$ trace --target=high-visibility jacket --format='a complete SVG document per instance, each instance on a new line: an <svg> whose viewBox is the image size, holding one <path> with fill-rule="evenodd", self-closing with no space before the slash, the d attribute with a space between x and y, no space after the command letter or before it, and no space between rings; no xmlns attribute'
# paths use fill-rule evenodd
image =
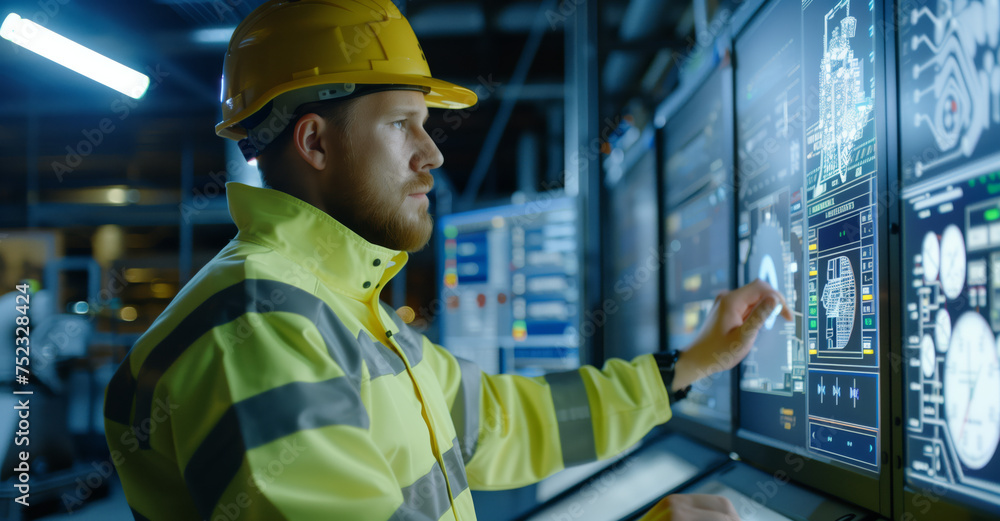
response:
<svg viewBox="0 0 1000 521"><path fill-rule="evenodd" d="M230 211L239 231L235 238L189 282L130 351L106 389L105 433L128 500L137 519L275 521L427 519L475 520L470 489L495 490L529 485L569 465L609 457L634 444L653 427L670 419L669 398L652 355L608 362L601 371L593 367L535 378L483 374L473 363L458 359L405 324L378 299L380 291L406 262L407 254L371 244L313 206L282 192L228 183Z"/></svg>

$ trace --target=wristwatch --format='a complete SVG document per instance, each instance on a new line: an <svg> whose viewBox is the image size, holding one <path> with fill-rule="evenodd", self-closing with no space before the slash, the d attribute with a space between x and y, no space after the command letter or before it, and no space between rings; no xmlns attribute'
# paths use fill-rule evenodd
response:
<svg viewBox="0 0 1000 521"><path fill-rule="evenodd" d="M671 403L673 403L686 397L693 386L690 385L675 392L672 390L672 386L675 374L675 367L681 353L676 350L652 354L655 359Z"/></svg>

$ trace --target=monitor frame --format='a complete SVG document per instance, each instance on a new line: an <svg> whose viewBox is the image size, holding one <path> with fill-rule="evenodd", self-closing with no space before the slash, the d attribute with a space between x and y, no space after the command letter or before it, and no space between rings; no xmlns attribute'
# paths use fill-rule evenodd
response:
<svg viewBox="0 0 1000 521"><path fill-rule="evenodd" d="M891 200L888 185L889 173L888 108L896 103L895 92L889 90L887 63L886 44L884 36L875 40L876 52L875 70L884 73L879 91L884 98L874 108L876 120L885 122L876 126L876 135L885 145L877 157L877 190L876 199L879 218L877 223L878 279L879 311L879 415L880 465L877 477L863 470L852 470L841 464L814 459L803 446L790 451L748 437L748 432L740 427L740 402L738 382L734 384L734 450L746 461L773 474L777 480L788 479L857 505L881 515L890 516L892 511L892 467L889 456L892 451L891 434L895 432L890 392L893 382L891 372L892 344L897 341L886 326L892 323L891 312L890 259L890 228L898 234L898 224L892 229L884 203ZM739 137L736 78L740 59L737 44L746 34L747 28L753 25L772 3L796 0L772 0L753 7L753 12L747 14L746 23L733 31L733 77L734 157L738 158ZM737 217L739 210L739 164L736 160L736 196L733 201ZM885 27L886 13L875 9L875 27ZM738 270L738 261L734 259L734 270ZM734 379L738 380L739 373L734 373Z"/></svg>
<svg viewBox="0 0 1000 521"><path fill-rule="evenodd" d="M654 129L651 124L640 129L640 136L624 153L619 165L622 170L621 176L612 182L604 178L601 191L602 197L601 204L603 208L610 208L612 199L618 190L624 189L647 153L653 153L653 180L656 185L659 170L656 164L657 159ZM626 346L622 349L616 348L617 344L613 343L608 337L609 331L607 326L614 321L629 319L621 314L621 303L616 301L613 291L613 284L609 284L609 280L617 274L611 271L612 262L608 258L611 248L602 248L602 280L601 289L604 301L613 300L618 303L618 313L613 317L609 316L606 324L602 327L603 345L600 355L593 358L595 362L599 360L603 363L612 358L619 358L628 361L638 356L654 353L662 348L662 325L658 327L656 344L649 346L649 349L637 349L638 346ZM602 237L609 238L615 231L611 222L616 218L612 216L608 219L602 219ZM654 234L654 247L659 249L658 253L662 253L660 241L659 220L651 224L656 227ZM657 287L656 314L659 323L662 306L662 298ZM661 206L658 196L655 203L658 216Z"/></svg>
<svg viewBox="0 0 1000 521"><path fill-rule="evenodd" d="M716 424L700 421L690 416L674 415L666 425L669 430L689 435L720 450L728 452L733 450L733 433L736 422L735 409L738 380L736 370L728 370L724 378L729 378L730 408L728 429L721 429ZM666 252L668 242L667 231L663 223L669 209L666 194L668 173L666 169L668 134L669 125L683 109L684 104L677 104L670 113L664 114L664 125L657 129L655 146L657 170L657 194L660 218L657 223L659 230L659 242L662 251ZM711 89L719 87L723 96L729 95L729 99L723 99L731 124L726 126L727 134L723 139L731 143L735 142L735 118L732 87L734 78L731 60L727 56L705 73L688 93L688 101L715 81L721 85L711 85ZM662 350L678 349L683 346L675 346L670 344L670 326L667 317L669 306L667 293L668 271L665 264L661 270L659 283L661 328L660 337ZM735 289L736 273L736 228L732 225L729 229L729 240L733 253L728 268L730 280L727 290ZM730 176L727 181L735 202L735 155L731 155ZM689 202L695 192L676 204L679 206ZM732 48L724 41L727 49Z"/></svg>

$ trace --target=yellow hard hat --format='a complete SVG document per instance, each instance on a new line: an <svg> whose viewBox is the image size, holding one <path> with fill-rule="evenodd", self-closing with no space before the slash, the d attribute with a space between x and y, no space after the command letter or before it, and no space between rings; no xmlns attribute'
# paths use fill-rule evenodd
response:
<svg viewBox="0 0 1000 521"><path fill-rule="evenodd" d="M236 29L230 41L225 59L222 83L222 121L215 126L218 136L241 141L248 137L248 128L258 125L270 115L257 113L279 96L293 110L304 103L356 94L356 86L380 86L374 91L394 88L423 90L428 107L463 108L476 104L477 96L471 90L432 77L425 56L409 24L391 0L272 0L256 8ZM249 117L256 125L244 124ZM286 119L278 130L288 124Z"/></svg>

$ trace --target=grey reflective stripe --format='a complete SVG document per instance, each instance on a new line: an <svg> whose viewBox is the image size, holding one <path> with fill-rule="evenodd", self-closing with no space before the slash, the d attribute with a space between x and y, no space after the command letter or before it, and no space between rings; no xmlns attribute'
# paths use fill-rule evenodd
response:
<svg viewBox="0 0 1000 521"><path fill-rule="evenodd" d="M331 357L346 374L350 382L357 387L360 383L361 356L356 339L324 301L304 290L278 281L263 279L246 279L211 296L180 322L146 357L135 381L135 414L132 422L133 428L140 429L142 422L150 417L154 391L161 377L194 341L214 328L233 321L248 313L286 312L301 315L313 323L323 339ZM141 437L140 448L149 449L149 437ZM126 411L125 420L119 422L128 424Z"/></svg>
<svg viewBox="0 0 1000 521"><path fill-rule="evenodd" d="M457 438L452 441L452 447L442 455L445 470L451 490L452 497L458 497L462 492L468 488L468 483L465 468L465 464L460 453L460 448Z"/></svg>
<svg viewBox="0 0 1000 521"><path fill-rule="evenodd" d="M405 364L399 356L383 344L372 339L364 330L359 331L357 340L361 348L361 352L369 371L371 381L381 376L388 375L398 375L406 370Z"/></svg>
<svg viewBox="0 0 1000 521"><path fill-rule="evenodd" d="M435 461L429 472L416 480L413 484L402 488L403 503L390 518L390 521L436 521L452 507L444 475L439 464Z"/></svg>
<svg viewBox="0 0 1000 521"><path fill-rule="evenodd" d="M460 385L450 411L451 417L456 431L458 444L461 448L461 454L465 461L470 461L476 451L479 434L481 369L472 362L456 357L461 371Z"/></svg>
<svg viewBox="0 0 1000 521"><path fill-rule="evenodd" d="M585 386L579 371L573 371L546 374L545 379L549 384L557 418L560 441L563 457L563 462L566 467L596 460L597 456L590 408Z"/></svg>
<svg viewBox="0 0 1000 521"><path fill-rule="evenodd" d="M151 521L133 508L130 508L132 514L135 521Z"/></svg>
<svg viewBox="0 0 1000 521"><path fill-rule="evenodd" d="M421 334L417 332L407 325L389 305L384 302L380 301L380 304L400 331L391 337L399 346L408 360L411 367L417 366L422 359L423 353L423 338Z"/></svg>
<svg viewBox="0 0 1000 521"><path fill-rule="evenodd" d="M184 470L185 481L202 517L208 520L220 498L240 469L247 451L300 431L334 425L346 425L368 429L369 419L358 391L346 377L337 377L329 380L318 382L294 382L274 388L236 403L227 410L195 451ZM283 452L297 458L306 448L286 440Z"/></svg>

